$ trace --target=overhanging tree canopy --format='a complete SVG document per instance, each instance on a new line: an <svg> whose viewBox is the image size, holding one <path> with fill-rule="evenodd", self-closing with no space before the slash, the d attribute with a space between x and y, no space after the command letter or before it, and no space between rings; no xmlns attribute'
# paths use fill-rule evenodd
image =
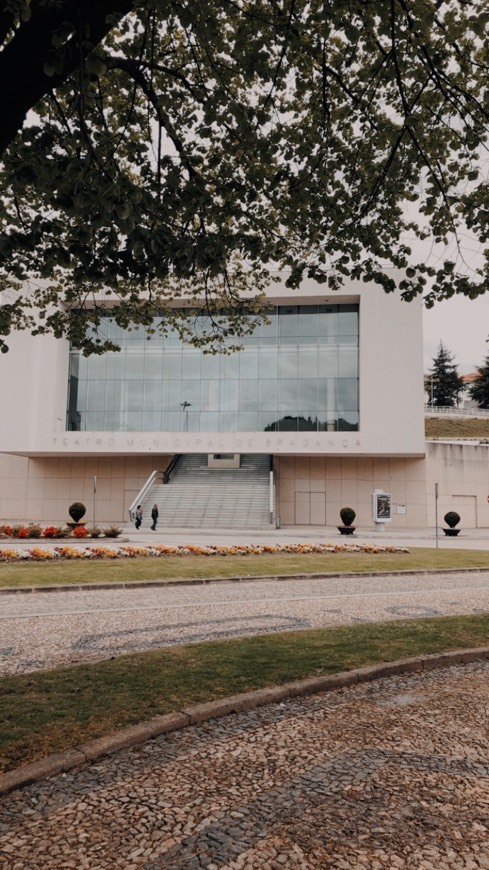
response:
<svg viewBox="0 0 489 870"><path fill-rule="evenodd" d="M389 292L398 286L407 300L429 288L428 302L460 292L472 297L488 289L488 260L472 271L452 257L433 267L413 255L409 239L430 237L440 243L468 230L485 246L488 232L487 188L482 159L488 135L488 61L486 31L489 18L484 0L328 0L203 0L199 3L163 0L80 2L61 0L9 0L0 16L0 126L3 132L0 207L0 274L4 287L12 288L0 310L0 335L16 328L48 329L77 340L88 350L105 347L101 330L86 338L86 320L75 313L93 306L103 291L116 302L119 323L148 322L181 288L213 310L224 309L229 330L239 335L241 299L264 285L267 263L290 270L289 284L296 288L304 274L330 282L331 290L345 276L377 281ZM386 264L403 270L397 283Z"/></svg>

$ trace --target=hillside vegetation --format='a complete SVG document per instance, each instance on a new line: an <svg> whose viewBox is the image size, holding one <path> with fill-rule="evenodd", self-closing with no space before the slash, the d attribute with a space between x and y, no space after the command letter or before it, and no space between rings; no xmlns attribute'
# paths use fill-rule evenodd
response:
<svg viewBox="0 0 489 870"><path fill-rule="evenodd" d="M489 419L471 418L461 418L427 417L425 420L425 434L427 439L443 439L447 438L452 439L475 438L489 439Z"/></svg>

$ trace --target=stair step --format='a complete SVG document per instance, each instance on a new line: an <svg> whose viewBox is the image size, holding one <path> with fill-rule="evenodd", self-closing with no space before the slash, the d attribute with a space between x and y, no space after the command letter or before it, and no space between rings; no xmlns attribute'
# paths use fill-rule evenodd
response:
<svg viewBox="0 0 489 870"><path fill-rule="evenodd" d="M240 467L231 469L209 469L207 454L182 456L171 475L170 484L155 483L143 502L143 514L146 519L150 517L151 507L156 503L159 509L159 527L182 527L197 528L201 527L254 529L270 527L269 500L269 456L242 455Z"/></svg>

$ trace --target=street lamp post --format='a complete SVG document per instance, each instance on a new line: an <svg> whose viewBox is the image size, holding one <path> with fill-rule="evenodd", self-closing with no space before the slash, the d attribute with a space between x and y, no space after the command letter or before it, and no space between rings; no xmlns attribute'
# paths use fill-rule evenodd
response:
<svg viewBox="0 0 489 870"><path fill-rule="evenodd" d="M188 431L188 409L191 405L191 403L187 401L183 401L180 405L182 409L182 412L185 412L185 422L184 431Z"/></svg>

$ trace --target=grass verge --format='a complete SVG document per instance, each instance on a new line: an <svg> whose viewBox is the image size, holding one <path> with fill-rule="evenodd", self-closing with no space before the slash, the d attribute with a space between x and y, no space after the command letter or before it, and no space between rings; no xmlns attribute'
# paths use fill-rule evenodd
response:
<svg viewBox="0 0 489 870"><path fill-rule="evenodd" d="M481 646L489 643L489 614L399 621L295 632L181 646L152 652L128 655L98 663L0 679L0 769L7 770L155 716L181 709L186 706L313 675L333 673L374 663L450 650Z"/></svg>
<svg viewBox="0 0 489 870"><path fill-rule="evenodd" d="M489 568L489 550L478 550L419 548L410 548L410 553L393 553L363 554L359 553L305 554L271 554L240 556L216 556L144 557L133 560L121 558L113 561L83 562L0 564L0 587L42 586L53 585L75 585L81 583L91 583L132 582L154 580L248 576L346 572L367 573L374 571L416 570L477 567Z"/></svg>

